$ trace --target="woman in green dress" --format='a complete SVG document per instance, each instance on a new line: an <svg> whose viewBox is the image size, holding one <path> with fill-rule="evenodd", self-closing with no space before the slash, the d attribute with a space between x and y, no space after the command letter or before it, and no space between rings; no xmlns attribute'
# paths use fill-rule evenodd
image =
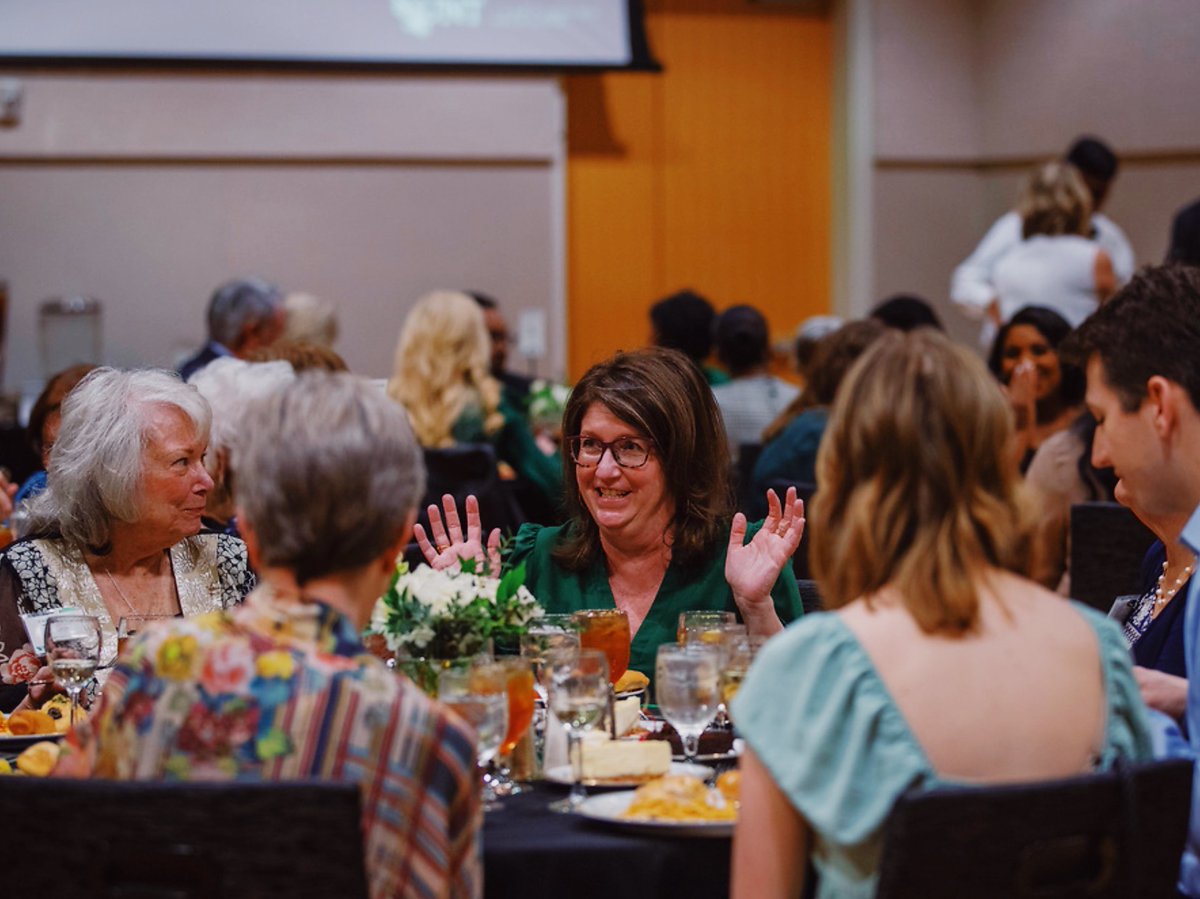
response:
<svg viewBox="0 0 1200 899"><path fill-rule="evenodd" d="M630 668L651 675L658 645L674 641L680 611L696 609L734 610L752 634L772 635L803 612L790 562L804 529L803 506L791 490L783 502L771 493L768 517L760 527L733 513L729 455L720 414L707 383L695 365L679 351L655 348L617 355L589 370L574 389L564 412L564 483L569 521L561 527L522 526L506 564L526 564L526 584L549 612L567 612L588 608L620 608L628 614L632 638ZM430 506L430 534L417 527L417 542L434 568L457 564L460 557L499 560L499 533L493 531L485 544L476 504L467 500L465 532L453 501L444 502L444 514Z"/></svg>

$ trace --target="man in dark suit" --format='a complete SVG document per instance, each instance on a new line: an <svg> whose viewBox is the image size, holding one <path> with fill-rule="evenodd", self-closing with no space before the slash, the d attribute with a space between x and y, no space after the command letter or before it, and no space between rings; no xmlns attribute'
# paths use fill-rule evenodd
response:
<svg viewBox="0 0 1200 899"><path fill-rule="evenodd" d="M208 341L200 350L181 364L178 370L184 380L220 356L233 356L244 358L255 350L271 344L281 336L284 325L283 294L277 286L260 278L249 277L227 282L217 289L211 297L207 317Z"/></svg>

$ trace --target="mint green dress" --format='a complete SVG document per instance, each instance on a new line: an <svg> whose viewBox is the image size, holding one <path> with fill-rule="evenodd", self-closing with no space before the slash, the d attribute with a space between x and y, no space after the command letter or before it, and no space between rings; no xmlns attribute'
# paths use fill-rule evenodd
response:
<svg viewBox="0 0 1200 899"><path fill-rule="evenodd" d="M675 643L679 612L703 609L738 611L724 574L727 544L725 539L706 563L688 571L674 562L669 567L655 599L632 641L629 667L647 675L653 682L657 649L661 643ZM564 528L525 524L518 530L507 565L526 564L525 585L549 613L567 613L590 608L616 608L603 558L585 572L577 574L561 568L550 556ZM791 565L784 567L772 591L775 609L784 625L800 617L803 610ZM760 521L747 526L747 543L762 525Z"/></svg>
<svg viewBox="0 0 1200 899"><path fill-rule="evenodd" d="M865 899L874 895L885 825L896 798L910 788L930 788L951 783L938 777L858 640L836 613L823 613L807 617L770 642L761 652L731 707L737 727L778 786L813 829L812 857L819 876L817 899ZM1150 760L1152 754L1147 713L1132 675L1130 656L1118 627L1094 610L1073 604L1097 632L1107 703L1105 742L1096 768L1106 770L1119 758L1134 761Z"/></svg>

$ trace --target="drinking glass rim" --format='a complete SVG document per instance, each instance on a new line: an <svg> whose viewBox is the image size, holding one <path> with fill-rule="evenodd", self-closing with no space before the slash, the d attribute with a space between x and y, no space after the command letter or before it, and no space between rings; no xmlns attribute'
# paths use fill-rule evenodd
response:
<svg viewBox="0 0 1200 899"><path fill-rule="evenodd" d="M659 645L656 655L705 655L710 654L719 656L719 644L695 642L683 644L667 642Z"/></svg>
<svg viewBox="0 0 1200 899"><path fill-rule="evenodd" d="M571 613L573 618L577 617L589 619L613 618L620 617L628 619L628 613L625 609L616 608L608 609L600 608L598 609L581 609Z"/></svg>

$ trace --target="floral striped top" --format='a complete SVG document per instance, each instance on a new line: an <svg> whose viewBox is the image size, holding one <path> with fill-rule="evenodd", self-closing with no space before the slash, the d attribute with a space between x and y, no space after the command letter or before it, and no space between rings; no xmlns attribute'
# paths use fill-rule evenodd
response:
<svg viewBox="0 0 1200 899"><path fill-rule="evenodd" d="M474 734L463 722L366 651L351 620L322 603L299 604L278 599L267 586L260 586L236 609L172 621L138 636L118 662L91 723L70 736L73 749L94 760L95 774L122 779L322 779L357 782L361 786L367 873L371 897L479 896L482 888L479 831L481 815L475 780Z"/></svg>

